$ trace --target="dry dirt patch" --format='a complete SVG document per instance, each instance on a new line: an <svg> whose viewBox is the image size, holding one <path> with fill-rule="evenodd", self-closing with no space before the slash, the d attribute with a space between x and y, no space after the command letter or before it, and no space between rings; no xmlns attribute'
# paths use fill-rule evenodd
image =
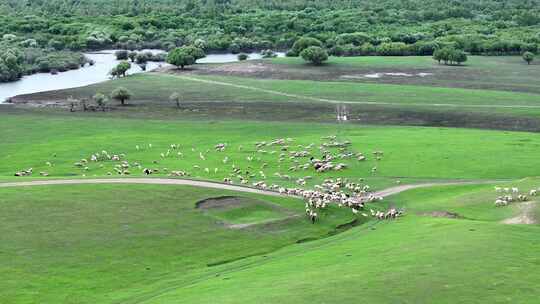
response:
<svg viewBox="0 0 540 304"><path fill-rule="evenodd" d="M502 223L507 224L537 224L538 222L533 213L534 213L534 209L536 206L536 202L525 202L519 204L520 213L517 216L503 220Z"/></svg>
<svg viewBox="0 0 540 304"><path fill-rule="evenodd" d="M216 209L223 209L243 206L249 203L263 204L270 205L265 202L236 196L221 196L219 197L207 198L196 203L196 208L201 210Z"/></svg>
<svg viewBox="0 0 540 304"><path fill-rule="evenodd" d="M420 215L433 217L442 218L449 218L456 219L463 218L463 216L462 216L457 213L446 211L433 211L431 212L425 212L420 214Z"/></svg>

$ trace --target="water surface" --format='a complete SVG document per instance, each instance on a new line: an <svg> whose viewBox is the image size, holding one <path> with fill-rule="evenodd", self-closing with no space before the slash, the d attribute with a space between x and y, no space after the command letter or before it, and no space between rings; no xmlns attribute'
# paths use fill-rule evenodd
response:
<svg viewBox="0 0 540 304"><path fill-rule="evenodd" d="M110 79L109 71L119 63L114 54L115 50L108 50L94 53L86 53L86 57L96 62L93 66L87 65L83 68L76 70L71 70L53 75L49 73L41 73L25 76L20 80L14 82L0 83L0 103L4 102L7 98L23 94L27 94L85 86L105 81ZM206 57L197 61L199 63L222 63L238 61L237 55L231 54L211 54ZM148 62L146 72L168 64L156 62ZM127 74L134 74L143 72L137 64L133 64ZM250 59L260 59L261 55L257 53L248 54ZM143 51L161 52L161 50L145 50ZM284 56L284 53L279 53L278 56Z"/></svg>

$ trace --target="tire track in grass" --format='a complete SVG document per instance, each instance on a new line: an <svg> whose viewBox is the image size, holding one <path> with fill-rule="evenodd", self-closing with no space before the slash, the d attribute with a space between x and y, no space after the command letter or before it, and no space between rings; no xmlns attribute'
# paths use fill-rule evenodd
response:
<svg viewBox="0 0 540 304"><path fill-rule="evenodd" d="M358 101L339 100L315 97L289 93L274 90L266 89L245 85L231 83L227 82L198 78L190 76L183 76L176 75L174 76L185 80L209 84L225 86L261 92L276 95L297 99L336 104L347 104L370 105L404 106L417 107L427 106L436 107L474 108L490 108L513 109L540 109L540 105L511 105L489 104L460 104L438 103L406 103L384 102Z"/></svg>

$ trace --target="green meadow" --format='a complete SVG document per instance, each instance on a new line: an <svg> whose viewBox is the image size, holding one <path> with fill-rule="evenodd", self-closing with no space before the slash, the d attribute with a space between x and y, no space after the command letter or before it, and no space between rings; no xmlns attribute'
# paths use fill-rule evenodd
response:
<svg viewBox="0 0 540 304"><path fill-rule="evenodd" d="M519 57L471 57L464 67L443 67L426 57L380 57L332 58L322 67L306 65L291 57L235 64L198 66L186 72L170 71L141 74L84 87L17 97L23 101L60 102L54 107L19 104L0 106L0 260L0 302L9 304L52 303L390 303L535 303L540 279L539 198L529 191L540 188L540 134L535 132L540 108L538 84L533 81L539 65L524 66ZM320 211L314 224L305 215L305 201L299 198L170 184L74 184L1 187L5 182L36 182L49 180L132 179L143 178L198 180L252 187L258 182L313 190L326 180L339 178L370 187L373 192L401 188L381 201L372 202L357 213L336 204ZM125 86L134 95L124 108L110 100L106 111L71 111L61 105L69 98L88 98L98 92L109 93L118 86ZM431 71L436 76L431 80L341 79L344 74L392 71ZM318 172L308 164L328 152L346 167L338 171ZM254 64L274 69L271 75L213 72L217 69ZM496 197L511 193L514 187L526 199L495 208ZM377 220L371 212L397 208L404 214L396 219ZM351 111L349 121L336 123L336 104L346 104ZM181 92L182 106L178 109L168 99L172 92ZM96 154L118 155L120 160L90 160ZM30 176L16 177L15 173L33 168ZM348 152L366 155L366 161L348 156ZM256 146L283 138L284 144ZM406 189L418 183L430 183L427 187ZM127 166L123 176L116 172L122 164ZM351 145L331 146L333 140ZM215 149L217 144L226 144L222 152ZM145 176L144 168L155 171ZM380 160L373 154L381 150ZM173 175L181 170L186 176Z"/></svg>

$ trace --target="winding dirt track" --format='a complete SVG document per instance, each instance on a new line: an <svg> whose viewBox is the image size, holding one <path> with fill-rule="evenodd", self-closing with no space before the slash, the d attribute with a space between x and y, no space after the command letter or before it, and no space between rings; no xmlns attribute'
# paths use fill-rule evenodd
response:
<svg viewBox="0 0 540 304"><path fill-rule="evenodd" d="M273 191L262 190L243 186L232 185L215 182L184 179L150 178L112 178L110 179L76 179L54 180L42 180L18 182L14 182L0 183L0 188L13 187L21 187L47 185L65 185L88 184L143 184L166 185L181 185L217 189L259 194L284 197L291 197L288 195L280 194ZM400 193L412 189L436 186L455 185L477 184L486 183L481 181L474 182L472 181L463 181L461 182L449 182L429 183L402 185L385 189L374 193L375 196L385 197Z"/></svg>

